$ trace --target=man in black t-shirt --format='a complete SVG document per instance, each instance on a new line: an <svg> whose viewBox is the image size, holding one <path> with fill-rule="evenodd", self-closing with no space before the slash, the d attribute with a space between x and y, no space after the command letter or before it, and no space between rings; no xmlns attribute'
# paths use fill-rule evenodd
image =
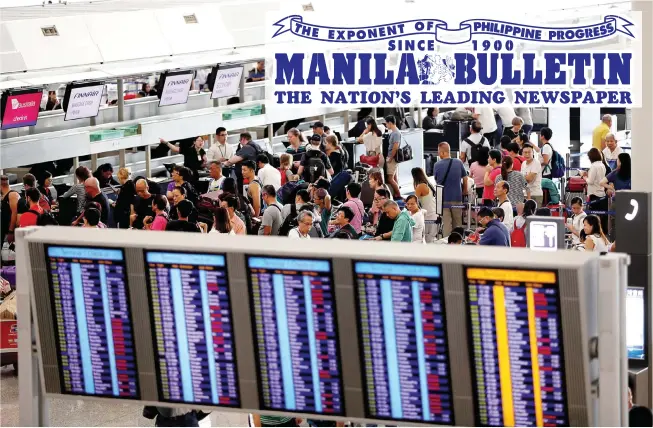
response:
<svg viewBox="0 0 653 428"><path fill-rule="evenodd" d="M132 207L131 222L131 226L135 229L143 229L144 226L143 221L148 216L154 217L155 214L152 209L152 203L154 199L153 195L149 191L149 187L147 181L144 179L139 179L135 185L137 197L135 199Z"/></svg>
<svg viewBox="0 0 653 428"><path fill-rule="evenodd" d="M239 192L242 192L244 183L241 166L243 161L253 161L256 165L256 157L261 151L259 147L252 140L251 134L248 132L244 132L240 134L240 148L233 157L223 164L223 167L228 167L235 166L235 171L237 179L237 188Z"/></svg>
<svg viewBox="0 0 653 428"><path fill-rule="evenodd" d="M87 194L86 199L87 204L90 201L95 202L99 204L101 208L101 222L108 226L108 222L110 206L108 200L104 194L102 193L98 179L94 177L90 177L84 182L86 194Z"/></svg>
<svg viewBox="0 0 653 428"><path fill-rule="evenodd" d="M307 147L306 153L302 157L298 171L298 174L303 178L305 182L311 183L322 177L326 178L326 171L332 176L334 175L334 171L329 159L325 153L321 151L320 147L322 139L319 135L315 134L309 140L310 143ZM317 170L324 167L324 174L320 171ZM318 159L321 161L322 165L315 161Z"/></svg>
<svg viewBox="0 0 653 428"><path fill-rule="evenodd" d="M170 231L191 232L200 233L201 231L197 223L189 221L189 217L194 210L194 206L190 201L186 200L181 200L176 206L178 220L169 221L166 227L166 231Z"/></svg>

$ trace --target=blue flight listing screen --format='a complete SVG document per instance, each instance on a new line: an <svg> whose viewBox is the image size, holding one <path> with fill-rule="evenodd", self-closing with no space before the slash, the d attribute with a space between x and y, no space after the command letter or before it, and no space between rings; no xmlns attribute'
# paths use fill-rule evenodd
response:
<svg viewBox="0 0 653 428"><path fill-rule="evenodd" d="M154 334L154 348L158 374L160 401L193 403L231 407L240 407L232 318L225 259L224 255L157 252L145 252L146 269Z"/></svg>
<svg viewBox="0 0 653 428"><path fill-rule="evenodd" d="M330 261L324 260L288 259L265 257L247 257L250 292L253 310L253 327L255 336L260 389L263 409L339 415L344 414L336 318L335 300Z"/></svg>
<svg viewBox="0 0 653 428"><path fill-rule="evenodd" d="M139 398L139 392L133 332L127 288L126 271L123 250L117 249L48 246L46 250L52 301L54 311L62 389L62 393L67 394L125 398Z"/></svg>
<svg viewBox="0 0 653 428"><path fill-rule="evenodd" d="M452 393L449 364L441 270L440 266L366 262L355 262L354 267L357 295L357 309L366 400L367 416L372 418L427 422L435 424L453 425Z"/></svg>

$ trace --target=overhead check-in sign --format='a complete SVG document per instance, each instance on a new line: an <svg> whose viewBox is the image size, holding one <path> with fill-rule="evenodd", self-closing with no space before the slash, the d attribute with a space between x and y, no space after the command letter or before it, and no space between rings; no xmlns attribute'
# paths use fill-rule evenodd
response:
<svg viewBox="0 0 653 428"><path fill-rule="evenodd" d="M236 66L238 67L222 68L218 68L215 77L214 86L213 86L211 98L214 99L230 97L235 97L238 93L240 83L242 79L244 67L242 66Z"/></svg>
<svg viewBox="0 0 653 428"><path fill-rule="evenodd" d="M459 17L447 19L447 10L436 7L437 18L423 18L423 9L415 16L393 22L379 22L379 14L357 15L355 27L322 25L341 22L343 17L315 19L315 14L284 16L276 15L270 22L267 46L274 56L268 62L267 100L276 105L343 104L362 106L430 105L449 106L510 105L517 106L641 106L641 44L638 37L640 14L634 11L627 16L609 15L591 22L566 26L538 26L524 24L527 20L513 22L474 16L461 22ZM293 43L272 43L286 40Z"/></svg>
<svg viewBox="0 0 653 428"><path fill-rule="evenodd" d="M160 94L160 106L167 106L179 104L184 104L187 102L189 93L193 78L193 72L176 72L172 73L166 74L164 78L163 88Z"/></svg>
<svg viewBox="0 0 653 428"><path fill-rule="evenodd" d="M96 83L70 84L66 89L63 107L65 111L65 121L88 118L97 116L100 106L104 90L104 82L94 82Z"/></svg>

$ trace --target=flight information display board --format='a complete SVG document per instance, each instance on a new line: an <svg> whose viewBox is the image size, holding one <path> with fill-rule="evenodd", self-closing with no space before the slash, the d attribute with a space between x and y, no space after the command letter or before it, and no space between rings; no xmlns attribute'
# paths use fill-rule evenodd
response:
<svg viewBox="0 0 653 428"><path fill-rule="evenodd" d="M474 380L474 389L477 424L483 426L569 426L569 420L565 398L565 381L560 299L556 272L478 268L466 267L465 271L467 306L471 344L470 349Z"/></svg>
<svg viewBox="0 0 653 428"><path fill-rule="evenodd" d="M227 270L224 255L145 251L145 259L151 317L153 328L154 351L158 375L159 396L161 401L240 407L232 315L228 287Z"/></svg>
<svg viewBox="0 0 653 428"><path fill-rule="evenodd" d="M344 415L343 393L336 314L335 294L331 272L331 262L326 260L295 259L247 256L248 277L253 310L252 314L261 403L261 409L336 415Z"/></svg>
<svg viewBox="0 0 653 428"><path fill-rule="evenodd" d="M454 425L450 367L446 334L446 324L441 270L441 266L366 262L354 262L357 297L357 309L366 404L366 416L372 418L427 422L444 425Z"/></svg>
<svg viewBox="0 0 653 428"><path fill-rule="evenodd" d="M83 247L48 246L46 251L48 274L54 318L62 394L128 398L139 398L139 392L133 331L129 303L124 255L122 250Z"/></svg>

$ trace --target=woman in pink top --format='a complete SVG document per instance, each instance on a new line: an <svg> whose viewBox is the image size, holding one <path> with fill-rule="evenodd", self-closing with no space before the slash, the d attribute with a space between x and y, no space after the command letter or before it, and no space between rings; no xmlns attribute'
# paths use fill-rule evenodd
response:
<svg viewBox="0 0 653 428"><path fill-rule="evenodd" d="M168 216L166 211L168 206L166 198L162 195L155 195L152 203L152 207L155 214L154 217L149 216L145 218L143 222L146 230L165 231L168 221Z"/></svg>
<svg viewBox="0 0 653 428"><path fill-rule="evenodd" d="M498 150L495 149L490 151L489 156L489 162L485 169L483 199L491 201L495 199L494 192L495 182L496 178L501 172L502 153Z"/></svg>
<svg viewBox="0 0 653 428"><path fill-rule="evenodd" d="M489 149L486 147L481 147L476 161L471 164L469 170L470 176L474 181L476 192L478 198L483 198L484 182L485 170L488 164L489 154Z"/></svg>

